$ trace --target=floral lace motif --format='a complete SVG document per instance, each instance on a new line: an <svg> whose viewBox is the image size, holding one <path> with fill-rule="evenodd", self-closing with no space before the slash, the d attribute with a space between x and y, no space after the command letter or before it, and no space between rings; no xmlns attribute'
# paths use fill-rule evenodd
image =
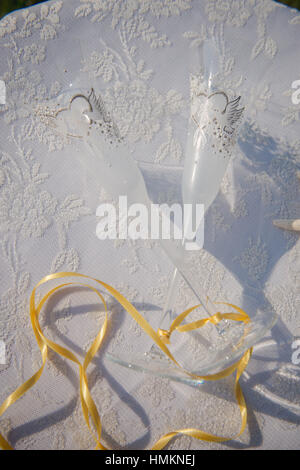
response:
<svg viewBox="0 0 300 470"><path fill-rule="evenodd" d="M0 158L0 255L2 272L0 298L0 339L6 343L7 365L0 365L0 402L38 367L38 353L31 334L27 310L29 293L36 282L48 272L80 270L107 280L128 297L151 323L155 324L163 307L172 267L155 242L125 241L108 241L100 245L94 234L96 224L95 207L110 198L100 188L97 175L88 175L79 150L74 148L70 139L56 133L44 116L55 116L57 109L50 104L79 76L86 87L100 93L122 136L130 143L134 157L140 161L147 185L153 185L156 201L174 201L184 154L189 87L181 80L187 73L181 66L189 52L196 53L206 39L212 37L219 51L222 85L230 97L242 95L245 100L245 121L237 152L233 155L219 195L207 215L205 249L192 258L191 269L211 299L224 298L240 278L244 292L261 298L261 305L275 310L294 334L300 335L299 310L299 238L293 234L279 232L272 227L272 219L299 217L299 183L295 173L299 165L299 105L292 105L290 75L279 74L289 46L293 49L299 26L299 14L268 0L125 0L64 0L45 3L10 15L0 21L1 64L0 75L6 86L7 104L0 105L1 133ZM232 383L208 384L197 390L156 377L145 378L131 371L115 369L116 381L107 364L97 360L91 368L92 393L102 412L105 438L112 448L145 446L170 429L193 426L221 435L235 432L240 423L231 399ZM43 384L24 397L24 416L13 410L0 423L1 430L17 448L92 448L93 442L85 428L76 394L77 380L73 370L52 356ZM262 430L272 427L289 430L288 438L280 437L290 448L299 442L298 400L295 391L299 383L296 371L282 365L276 372L268 371L269 380L262 391L252 387L251 376L246 387L248 401L254 408L248 432L240 443L231 444L242 448L260 442ZM44 315L49 335L70 342L76 353L84 353L103 317L87 294L82 291L75 303L70 292L49 306ZM136 326L127 320L119 307L109 303L112 337L108 350L113 353L132 353L152 346ZM207 444L180 437L171 444L171 448L225 448L224 444ZM176 304L179 312L195 300L183 281L179 286ZM191 76L192 91L203 92L203 71L199 66ZM246 38L242 57L236 57L234 38ZM288 397L294 408L289 412L279 404L282 397ZM272 72L257 79L256 72L262 65ZM75 48L77 64L66 65ZM198 355L197 343L190 341L190 351ZM165 173L169 187L167 194L161 181ZM265 432L263 446L273 446ZM300 69L291 62L296 81ZM268 399L270 392L279 399L276 404ZM75 45L68 50L65 44L69 37Z"/></svg>

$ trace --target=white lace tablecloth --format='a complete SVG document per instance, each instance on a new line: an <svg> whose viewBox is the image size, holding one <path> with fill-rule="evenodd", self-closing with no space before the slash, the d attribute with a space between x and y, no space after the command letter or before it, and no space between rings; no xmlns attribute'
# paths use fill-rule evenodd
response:
<svg viewBox="0 0 300 470"><path fill-rule="evenodd" d="M205 250L195 254L195 265L206 292L214 298L230 299L230 278L239 279L245 290L261 297L261 304L272 307L280 316L280 321L256 351L242 382L249 410L248 428L241 438L222 444L207 444L184 436L176 438L169 447L175 449L300 448L300 369L292 361L292 343L300 334L299 303L300 238L294 233L281 231L272 226L272 219L300 217L299 188L296 172L300 162L299 105L292 103L292 82L300 79L300 13L268 0L65 0L48 2L10 15L0 21L0 79L6 83L6 105L0 104L0 340L6 344L6 365L0 365L0 402L39 367L40 356L29 322L28 302L31 289L46 274L57 271L78 271L107 281L117 288L155 325L165 299L172 266L156 242L100 241L95 236L97 205L110 197L101 190L98 177L86 168L84 158L72 144L57 136L42 120L44 103L79 79L100 92L145 172L154 168L164 173L181 172L184 155L186 117L188 113L190 56L206 38L213 37L219 48L225 87L242 96L246 103L246 120L238 146L222 185L221 192L211 208L206 221ZM113 448L148 448L165 432L191 426L224 436L236 435L240 425L240 416L233 394L233 378L194 388L151 375L137 373L103 361L100 353L90 370L92 393L103 417L105 441ZM37 386L11 408L0 420L0 431L18 449L90 449L94 445L83 419L79 401L77 370L52 354L46 370ZM81 357L93 338L103 314L92 295L83 289L67 289L47 304L42 319L48 335L72 349ZM124 349L135 355L150 348L151 342L121 310L113 306L111 333L106 348L117 355ZM182 281L177 300L178 312L191 302L191 294ZM177 189L171 186L150 195L158 201L172 200ZM195 344L190 344L191 354L197 353ZM198 78L196 73L191 84L196 87Z"/></svg>

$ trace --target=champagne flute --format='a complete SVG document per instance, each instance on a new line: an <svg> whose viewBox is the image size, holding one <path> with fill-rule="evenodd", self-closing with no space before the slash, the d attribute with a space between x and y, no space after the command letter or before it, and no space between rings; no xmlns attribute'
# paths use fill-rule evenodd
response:
<svg viewBox="0 0 300 470"><path fill-rule="evenodd" d="M202 52L202 58L204 69L204 82L207 91L196 94L192 97L191 112L189 123L186 152L182 182L182 199L184 204L189 204L193 210L191 214L195 214L196 204L203 204L205 214L217 196L222 180L227 168L236 140L237 132L244 108L240 107L240 96L230 100L226 92L217 87L217 78L219 74L219 56L215 46L211 40L206 40L203 45ZM172 275L162 319L162 324L168 316L168 323L175 317L174 304L181 274L176 266ZM217 313L215 306L208 298L206 304L209 314ZM182 242L183 247L187 246L187 236L188 226L192 222L188 219L185 228L185 235ZM185 249L180 250L180 256L186 257ZM185 262L177 260L178 265Z"/></svg>
<svg viewBox="0 0 300 470"><path fill-rule="evenodd" d="M60 107L51 114L44 116L44 121L57 132L69 138L82 141L87 149L88 159L86 153L79 154L84 164L89 170L98 173L102 188L116 200L120 195L126 195L128 205L138 203L144 205L150 214L155 207L149 197L143 176L136 161L132 157L128 148L117 127L111 117L100 95L96 95L95 91L72 87L60 95L56 100ZM189 265L182 252L184 248L181 241L160 238L159 242L164 251L193 291L200 303L204 303L205 295L191 274Z"/></svg>

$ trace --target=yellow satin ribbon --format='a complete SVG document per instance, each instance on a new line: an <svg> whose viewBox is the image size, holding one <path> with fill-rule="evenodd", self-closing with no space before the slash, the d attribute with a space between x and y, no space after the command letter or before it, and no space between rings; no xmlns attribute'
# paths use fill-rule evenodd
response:
<svg viewBox="0 0 300 470"><path fill-rule="evenodd" d="M197 305L186 310L173 321L169 330L160 330L156 332L130 302L119 292L111 286L95 278L77 273L69 272L61 272L46 276L39 282L33 290L30 299L30 315L32 326L42 357L42 366L33 376L13 392L0 406L0 417L40 379L48 357L48 348L77 364L79 368L81 404L85 420L96 442L96 450L108 450L101 442L102 429L100 416L95 403L90 393L86 373L88 367L93 358L100 348L107 332L108 318L107 306L105 300L100 292L89 284L70 282L61 284L51 289L40 301L36 307L35 296L37 288L48 281L68 277L79 277L94 281L103 287L114 297L169 358L178 367L182 368L166 346L169 342L172 332L176 330L182 332L190 331L202 327L209 322L216 325L223 319L227 319L249 323L250 317L241 309L232 304L223 303L233 308L237 313L218 313L209 318L180 326L183 320L194 310L201 305ZM42 308L51 295L60 289L72 285L77 285L86 287L92 290L103 304L105 309L105 320L92 345L86 355L82 365L72 352L45 337L39 323L39 316ZM247 410L245 401L239 381L251 357L252 349L248 349L239 361L221 372L217 374L206 376L197 376L185 371L189 375L205 381L221 380L236 371L235 386L235 396L240 409L241 417L241 427L239 433L233 437L219 437L193 428L181 429L162 436L154 445L151 450L161 450L175 437L180 434L188 435L197 439L212 442L224 442L237 438L244 432L247 422ZM0 447L4 450L14 450L11 446L0 433Z"/></svg>

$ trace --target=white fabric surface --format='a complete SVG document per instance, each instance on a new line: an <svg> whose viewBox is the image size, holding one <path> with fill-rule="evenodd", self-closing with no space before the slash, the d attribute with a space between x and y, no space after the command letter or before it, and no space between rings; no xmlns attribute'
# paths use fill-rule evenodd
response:
<svg viewBox="0 0 300 470"><path fill-rule="evenodd" d="M184 156L186 116L188 112L190 52L196 49L206 37L214 37L221 53L225 87L246 100L246 120L236 153L231 162L219 195L210 210L206 222L205 251L194 255L200 281L211 298L229 300L233 274L246 292L258 297L262 308L274 308L281 320L256 352L243 381L249 412L249 427L240 439L223 444L202 443L187 437L179 437L168 447L176 449L281 448L300 449L300 370L292 362L291 340L300 335L299 308L299 238L297 234L281 231L272 226L272 219L300 217L299 186L296 176L300 153L299 122L300 105L292 104L292 82L300 78L300 13L268 0L127 0L67 0L50 2L11 14L0 22L0 77L7 86L7 105L0 105L0 229L1 235L0 270L0 339L6 343L7 364L0 366L0 402L37 369L40 359L29 321L28 300L32 288L41 277L51 272L76 270L108 282L120 290L155 325L164 301L172 266L155 242L101 242L95 237L97 205L110 198L101 189L97 175L88 171L84 156L71 144L60 139L43 122L41 105L71 84L85 83L102 93L123 134L130 142L135 158L160 174L180 173ZM92 392L102 414L106 441L113 448L149 448L162 433L183 427L195 427L221 435L233 435L239 430L240 416L233 395L232 379L195 388L153 376L140 374L103 361L101 353L91 369ZM77 370L53 356L41 381L0 419L0 430L17 449L93 448L93 441L84 423L79 403ZM103 316L89 292L69 289L49 302L43 316L47 334L65 344L82 356ZM113 307L111 334L106 347L116 355L125 350L137 355L150 348L151 342L119 308ZM158 201L176 199L178 184L160 192L153 186L151 196ZM176 302L179 312L194 299L183 282ZM197 354L197 345L190 344L191 354ZM197 75L193 75L193 86L197 86Z"/></svg>

